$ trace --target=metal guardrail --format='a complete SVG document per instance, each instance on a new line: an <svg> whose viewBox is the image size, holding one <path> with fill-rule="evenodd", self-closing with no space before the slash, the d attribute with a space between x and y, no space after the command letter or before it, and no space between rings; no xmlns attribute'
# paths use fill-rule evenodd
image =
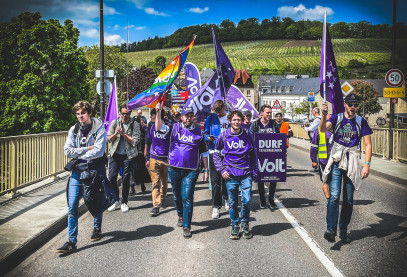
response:
<svg viewBox="0 0 407 277"><path fill-rule="evenodd" d="M18 136L6 137L0 138L0 195L10 192L12 196L16 193L18 189L63 172L63 168L68 160L65 155L63 148L67 137L68 131L60 132L39 134Z"/></svg>
<svg viewBox="0 0 407 277"><path fill-rule="evenodd" d="M372 146L372 153L385 159L389 159L389 129L385 128L372 128L373 132L371 136ZM407 129L393 129L393 151L394 155L393 160L400 161L407 161ZM290 126L293 132L295 137L309 139L308 133L301 128L301 124L295 123L290 123ZM362 140L362 152L365 148L363 141Z"/></svg>

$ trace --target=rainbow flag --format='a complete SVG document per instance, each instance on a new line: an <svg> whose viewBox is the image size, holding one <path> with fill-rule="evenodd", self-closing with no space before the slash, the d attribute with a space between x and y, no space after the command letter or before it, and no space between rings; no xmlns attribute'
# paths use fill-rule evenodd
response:
<svg viewBox="0 0 407 277"><path fill-rule="evenodd" d="M147 106L155 109L155 106L162 98L165 92L171 89L173 83L178 76L181 71L192 48L194 43L195 37L190 44L182 50L178 56L174 58L172 62L161 72L155 80L153 84L149 89L142 92L137 95L126 104L131 111L140 107Z"/></svg>

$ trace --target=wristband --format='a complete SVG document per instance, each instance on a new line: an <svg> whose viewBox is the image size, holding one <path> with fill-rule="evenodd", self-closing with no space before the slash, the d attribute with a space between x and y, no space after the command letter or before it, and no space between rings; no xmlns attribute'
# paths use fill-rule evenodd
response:
<svg viewBox="0 0 407 277"><path fill-rule="evenodd" d="M370 168L370 162L365 162L365 164L367 164Z"/></svg>
<svg viewBox="0 0 407 277"><path fill-rule="evenodd" d="M209 172L209 170L207 169L205 169L204 172Z"/></svg>

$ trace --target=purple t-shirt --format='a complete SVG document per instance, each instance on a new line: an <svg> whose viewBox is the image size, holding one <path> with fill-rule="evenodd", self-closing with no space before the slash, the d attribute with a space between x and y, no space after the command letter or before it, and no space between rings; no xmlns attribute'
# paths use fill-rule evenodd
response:
<svg viewBox="0 0 407 277"><path fill-rule="evenodd" d="M150 129L149 136L150 139L151 137L151 143L150 154L153 159L163 161L167 160L169 151L170 139L170 132L163 133L161 132L157 132L155 129L155 125L152 125Z"/></svg>
<svg viewBox="0 0 407 277"><path fill-rule="evenodd" d="M363 136L369 135L373 133L366 120L362 118L361 123L361 127L360 134L357 130L356 116L351 119L347 119L343 114L343 119L338 130L334 134L334 141L344 146L349 147L358 146L360 141ZM328 121L332 123L332 132L336 131L336 127L339 115L335 114L330 117Z"/></svg>

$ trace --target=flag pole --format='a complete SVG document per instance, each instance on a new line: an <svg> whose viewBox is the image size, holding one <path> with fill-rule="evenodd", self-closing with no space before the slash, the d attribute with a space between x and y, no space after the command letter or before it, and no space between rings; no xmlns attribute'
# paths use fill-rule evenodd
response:
<svg viewBox="0 0 407 277"><path fill-rule="evenodd" d="M218 53L217 45L218 44L214 43L215 51L215 61L217 62L219 58ZM222 70L222 67L220 67L221 79L223 90L225 90L224 79L222 78L224 78ZM223 101L226 105L225 104L227 113L229 109L228 108L226 98L226 93L227 92L223 91L224 96ZM216 35L214 29L212 29L213 31L212 33L213 37L213 41L215 36Z"/></svg>
<svg viewBox="0 0 407 277"><path fill-rule="evenodd" d="M126 46L127 56L126 73L126 88L127 92L126 95L126 99L127 103L129 102L129 98L128 96L129 92L128 83L128 75L129 73L128 68L129 60L128 53L129 37L129 30L128 19L128 15L127 17L127 41Z"/></svg>
<svg viewBox="0 0 407 277"><path fill-rule="evenodd" d="M118 105L117 92L116 76L115 74L114 79L114 88L115 92L116 106L117 116L119 116L119 109Z"/></svg>
<svg viewBox="0 0 407 277"><path fill-rule="evenodd" d="M323 81L324 99L324 103L326 103L326 22L327 24L326 19L327 12L325 10L324 16L323 33Z"/></svg>

